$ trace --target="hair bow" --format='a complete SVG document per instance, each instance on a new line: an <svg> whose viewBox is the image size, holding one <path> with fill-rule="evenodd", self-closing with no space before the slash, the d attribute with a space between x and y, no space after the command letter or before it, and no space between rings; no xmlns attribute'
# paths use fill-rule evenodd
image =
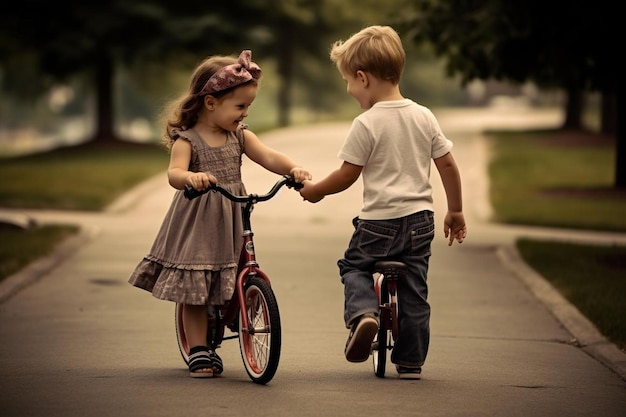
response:
<svg viewBox="0 0 626 417"><path fill-rule="evenodd" d="M261 69L257 64L251 61L251 50L243 50L238 59L238 63L229 65L221 68L212 75L200 91L199 95L206 95L228 89L247 82L253 79L259 79L261 74Z"/></svg>

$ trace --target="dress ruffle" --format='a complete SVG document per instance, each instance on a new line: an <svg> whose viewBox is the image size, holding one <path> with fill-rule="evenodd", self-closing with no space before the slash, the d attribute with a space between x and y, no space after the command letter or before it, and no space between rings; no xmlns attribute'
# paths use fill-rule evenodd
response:
<svg viewBox="0 0 626 417"><path fill-rule="evenodd" d="M150 292L156 298L183 304L198 305L221 305L232 298L234 291L234 286L237 270L237 264L219 265L205 265L198 269L190 269L188 264L183 268L171 264L167 265L145 257L138 265L129 280L130 284Z"/></svg>

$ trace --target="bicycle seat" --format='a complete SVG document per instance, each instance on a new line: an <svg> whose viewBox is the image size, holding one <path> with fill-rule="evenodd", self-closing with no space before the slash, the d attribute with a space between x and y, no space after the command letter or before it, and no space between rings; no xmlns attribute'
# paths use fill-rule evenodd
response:
<svg viewBox="0 0 626 417"><path fill-rule="evenodd" d="M374 271L380 273L387 279L397 279L404 276L407 270L407 266L402 262L398 261L386 260L381 261L377 261L374 266Z"/></svg>

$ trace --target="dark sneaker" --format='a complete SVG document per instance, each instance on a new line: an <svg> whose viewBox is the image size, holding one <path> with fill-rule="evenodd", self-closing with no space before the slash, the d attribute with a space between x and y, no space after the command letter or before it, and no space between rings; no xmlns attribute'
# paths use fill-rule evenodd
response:
<svg viewBox="0 0 626 417"><path fill-rule="evenodd" d="M421 379L421 367L408 367L404 366L396 365L396 368L398 373L398 377L401 379L406 379L417 380Z"/></svg>
<svg viewBox="0 0 626 417"><path fill-rule="evenodd" d="M372 344L378 330L378 321L373 314L366 313L352 324L352 327L346 344L345 351L346 359L350 362L363 362L367 360L371 352Z"/></svg>

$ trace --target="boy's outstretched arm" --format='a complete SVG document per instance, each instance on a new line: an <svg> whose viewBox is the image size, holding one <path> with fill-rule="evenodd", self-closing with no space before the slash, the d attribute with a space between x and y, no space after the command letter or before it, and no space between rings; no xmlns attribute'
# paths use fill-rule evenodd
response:
<svg viewBox="0 0 626 417"><path fill-rule="evenodd" d="M326 195L338 193L350 187L358 178L362 170L362 166L351 164L344 161L340 168L332 172L325 178L316 183L309 181L304 181L304 187L299 190L300 194L304 200L315 203L323 199Z"/></svg>
<svg viewBox="0 0 626 417"><path fill-rule="evenodd" d="M437 169L441 177L446 194L447 199L448 211L444 219L444 233L446 238L449 238L449 245L450 247L455 239L461 244L467 235L467 230L462 209L462 189L460 175L457 165L451 153L447 154L434 160Z"/></svg>

